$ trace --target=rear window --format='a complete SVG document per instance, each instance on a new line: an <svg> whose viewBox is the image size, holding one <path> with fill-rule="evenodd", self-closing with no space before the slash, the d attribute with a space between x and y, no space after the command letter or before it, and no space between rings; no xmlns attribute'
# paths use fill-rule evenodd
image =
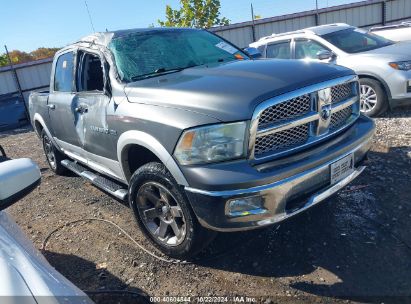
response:
<svg viewBox="0 0 411 304"><path fill-rule="evenodd" d="M71 52L63 54L59 57L56 63L54 81L54 90L62 92L72 92L73 82L74 54Z"/></svg>
<svg viewBox="0 0 411 304"><path fill-rule="evenodd" d="M348 53L356 53L368 51L386 46L393 44L393 42L389 40L384 38L357 28L349 28L349 29L333 32L328 34L322 35L322 39L323 38L338 48Z"/></svg>

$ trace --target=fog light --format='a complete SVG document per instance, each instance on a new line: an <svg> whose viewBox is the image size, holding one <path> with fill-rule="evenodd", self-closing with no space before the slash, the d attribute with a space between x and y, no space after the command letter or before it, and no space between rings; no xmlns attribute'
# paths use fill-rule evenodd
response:
<svg viewBox="0 0 411 304"><path fill-rule="evenodd" d="M228 216L235 217L251 215L262 214L267 212L267 209L264 208L264 198L260 196L255 196L251 197L245 197L233 199L228 201Z"/></svg>

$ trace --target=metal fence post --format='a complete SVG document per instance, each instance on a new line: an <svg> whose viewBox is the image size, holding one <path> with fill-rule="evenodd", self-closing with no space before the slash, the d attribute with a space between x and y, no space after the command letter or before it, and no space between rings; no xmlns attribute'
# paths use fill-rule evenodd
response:
<svg viewBox="0 0 411 304"><path fill-rule="evenodd" d="M255 17L253 8L253 4L251 2L251 6L252 22L252 34L253 42L257 41L256 40L255 24Z"/></svg>
<svg viewBox="0 0 411 304"><path fill-rule="evenodd" d="M385 0L381 2L382 6L382 25L386 25L386 21L387 7L386 1Z"/></svg>
<svg viewBox="0 0 411 304"><path fill-rule="evenodd" d="M318 0L316 0L316 6L315 21L315 25L318 26L319 24L319 20L318 5Z"/></svg>

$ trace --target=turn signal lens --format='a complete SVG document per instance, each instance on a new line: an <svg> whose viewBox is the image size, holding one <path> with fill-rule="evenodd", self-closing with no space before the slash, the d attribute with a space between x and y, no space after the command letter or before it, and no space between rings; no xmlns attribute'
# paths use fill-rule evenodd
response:
<svg viewBox="0 0 411 304"><path fill-rule="evenodd" d="M189 131L184 134L181 140L181 142L180 144L182 149L190 149L192 146L195 135L195 132L193 131Z"/></svg>

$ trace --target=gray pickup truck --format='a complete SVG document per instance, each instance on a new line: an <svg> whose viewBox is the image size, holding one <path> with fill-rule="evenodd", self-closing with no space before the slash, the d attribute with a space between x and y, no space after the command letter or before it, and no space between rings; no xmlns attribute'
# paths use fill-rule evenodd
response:
<svg viewBox="0 0 411 304"><path fill-rule="evenodd" d="M186 258L194 255L207 245L218 232L240 231L269 226L299 213L329 197L362 173L375 126L372 120L359 114L359 79L351 69L329 64L278 60L256 60L223 39L204 30L163 28L159 29L137 29L93 34L59 51L54 58L49 92L31 93L29 106L32 124L41 138L46 156L52 170L61 175L67 168L119 199L128 201L142 231L164 252L172 257Z"/></svg>

